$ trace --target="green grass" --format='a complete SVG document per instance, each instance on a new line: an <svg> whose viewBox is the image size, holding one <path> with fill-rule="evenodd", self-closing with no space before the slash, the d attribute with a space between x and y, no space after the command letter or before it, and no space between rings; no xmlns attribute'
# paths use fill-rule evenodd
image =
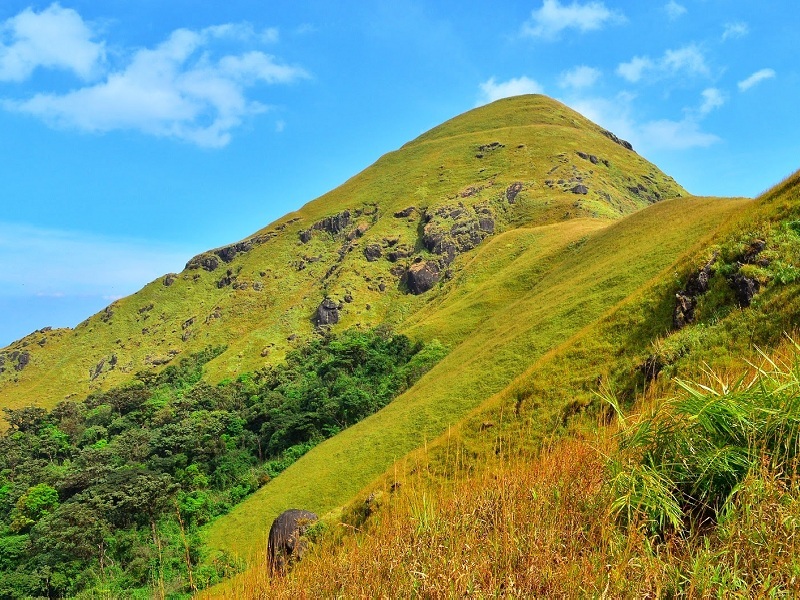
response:
<svg viewBox="0 0 800 600"><path fill-rule="evenodd" d="M406 294L385 258L370 264L363 255L364 246L393 238L415 250L414 256L429 257L420 242L422 209L464 204L468 211L476 203L493 209L497 232L555 223L576 218L614 219L648 205L648 200L628 189L639 184L662 197L685 195L684 190L650 163L600 134L597 127L561 104L541 96L525 96L497 102L462 115L379 159L375 164L327 194L255 233L275 236L210 273L201 269L183 271L169 288L160 279L147 285L138 293L111 304L112 317L100 312L75 329L33 335L10 346L30 352L31 362L21 373L10 368L0 375L0 404L15 408L32 402L51 407L59 400L124 383L139 369L213 345L228 345L228 351L209 366L209 378L215 381L279 361L294 344L315 334L311 316L325 294L341 301L348 293L354 299L345 306L340 327L401 322L456 285L447 283L419 298ZM298 234L320 219L347 209L378 212L353 219L370 227L363 237L353 241L353 251L346 253L337 270L326 279L327 271L336 264L346 241L319 231L308 244L300 244ZM584 197L568 192L570 178L580 176L591 191ZM250 288L216 287L227 269ZM515 181L525 185L513 206L505 200L505 189ZM392 213L412 205L421 209L411 219L395 219ZM596 165L575 155L578 150L606 159L610 166ZM473 253L465 253L452 267L455 278ZM504 145L477 158L480 146L494 142ZM107 365L94 380L89 375L103 359ZM469 186L478 190L473 196L460 196ZM107 363L116 354L117 368L110 370Z"/></svg>
<svg viewBox="0 0 800 600"><path fill-rule="evenodd" d="M399 328L410 335L433 336L453 345L449 354L410 390L381 411L312 450L289 469L210 527L209 545L245 556L263 550L265 525L281 511L294 506L325 513L343 505L360 490L407 453L447 431L478 405L503 389L530 366L600 318L659 275L747 202L691 198L659 203L628 218L592 231L576 222L530 230L530 248L520 251L522 230L500 235L479 250L460 275L466 282L444 298L438 298ZM670 236L658 236L665 222L671 222ZM487 276L486 265L493 265L492 276ZM503 249L510 250L503 264Z"/></svg>

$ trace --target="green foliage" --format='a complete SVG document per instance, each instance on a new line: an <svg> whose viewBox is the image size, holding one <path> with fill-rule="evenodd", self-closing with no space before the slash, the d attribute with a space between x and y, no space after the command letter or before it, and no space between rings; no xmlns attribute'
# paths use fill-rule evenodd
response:
<svg viewBox="0 0 800 600"><path fill-rule="evenodd" d="M748 475L764 467L790 478L796 474L800 448L800 362L781 366L764 357L765 363L749 381L743 376L730 386L717 379L717 388L677 381L684 393L679 397L661 402L649 413L629 421L619 412L623 425L619 440L623 458L611 460L614 512L625 522L643 523L651 532L661 534L668 530L684 533L719 517Z"/></svg>
<svg viewBox="0 0 800 600"><path fill-rule="evenodd" d="M231 508L299 458L316 443L381 408L442 357L442 346L413 344L407 338L384 329L372 331L349 330L340 335L328 335L293 351L284 363L256 374L246 374L214 387L202 381L203 366L223 349L210 348L158 373L139 373L137 383L90 395L82 402L64 402L49 413L37 407L6 411L12 426L0 439L0 517L0 596L70 595L80 592L113 595L138 589L146 596L167 583L176 591L191 592L192 583L212 584L235 567L227 563L207 564L194 575L204 555L198 529Z"/></svg>

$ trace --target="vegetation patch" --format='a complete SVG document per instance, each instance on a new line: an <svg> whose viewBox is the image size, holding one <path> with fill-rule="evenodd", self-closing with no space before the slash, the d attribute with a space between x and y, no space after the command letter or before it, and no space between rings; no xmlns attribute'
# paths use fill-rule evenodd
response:
<svg viewBox="0 0 800 600"><path fill-rule="evenodd" d="M136 383L91 395L81 402L63 401L49 413L43 408L4 409L10 428L0 439L0 597L73 595L77 593L167 595L194 591L233 573L238 565L223 555L207 562L198 529L229 509L286 468L317 443L376 411L416 381L444 353L440 344L412 344L407 337L379 329L328 334L296 349L280 364L212 386L202 380L204 365L226 349L210 347L160 371L138 372Z"/></svg>

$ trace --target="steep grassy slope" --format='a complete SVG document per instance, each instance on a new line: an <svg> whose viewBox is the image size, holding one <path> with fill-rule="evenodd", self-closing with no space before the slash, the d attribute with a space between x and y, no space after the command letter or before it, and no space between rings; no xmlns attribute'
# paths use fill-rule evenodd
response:
<svg viewBox="0 0 800 600"><path fill-rule="evenodd" d="M607 495L599 493L604 476L601 454L613 452L607 441L559 443L537 459L540 441L553 437L582 436L581 431L610 417L596 393L612 390L624 404L646 389L648 399L676 393L669 376L693 377L723 389L764 358L756 350L774 348L781 368L797 371L797 347L782 336L800 326L800 171L754 201L682 199L651 207L591 235L577 253L586 252L586 265L572 264L576 273L601 261L620 278L640 265L683 242L673 264L664 255L663 269L595 320L533 360L523 374L440 437L404 459L356 495L345 512L352 516L373 514L354 536L336 534L287 581L270 584L258 567L213 593L217 596L291 595L295 589L324 589L338 593L379 593L380 589L437 591L514 589L582 597L589 591L627 596L683 590L690 595L796 589L793 539L784 526L797 510L797 487L775 479L775 473L752 473L735 499L722 527L706 536L669 539L664 546L645 538L636 526L627 532L612 526ZM701 294L693 321L680 327L674 323L677 295L710 261L714 260L706 291ZM740 273L760 280L760 288L746 306L737 301L730 285ZM654 356L662 360L661 371L647 376L645 366ZM437 323L435 309L417 325ZM701 205L717 219L702 223ZM628 244L609 252L614 240L628 239ZM365 511L364 497L378 497ZM613 265L617 253L629 259ZM707 379L711 367L719 380ZM442 316L450 312L443 301ZM524 317L513 322L524 327Z"/></svg>
<svg viewBox="0 0 800 600"><path fill-rule="evenodd" d="M326 297L337 307L338 327L404 322L422 310L412 321L420 335L434 334L423 315L460 285L462 272L480 246L516 228L560 223L574 219L594 219L598 223L574 226L590 229L663 198L686 195L681 187L614 137L559 103L541 96L526 96L496 102L453 119L383 158L345 184L239 243L194 257L181 274L170 274L110 306L72 330L39 331L0 351L0 405L14 407L33 403L50 407L60 400L122 383L139 370L158 367L210 344L227 344L228 350L209 365L209 378L217 380L279 360L292 345L314 335L317 308ZM535 237L507 238L509 256L522 251L515 244L536 244ZM436 333L454 344L470 330L466 321L460 334L456 329ZM540 271L549 267L546 261L536 265ZM480 309L469 318L482 318Z"/></svg>
<svg viewBox="0 0 800 600"><path fill-rule="evenodd" d="M403 322L399 329L424 338L435 337L448 341L454 349L410 390L381 411L322 444L210 528L210 545L242 555L262 551L267 523L286 507L298 506L324 513L346 503L353 495L402 456L457 424L464 415L500 390L531 365L610 312L655 278L668 276L686 253L707 242L710 235L721 225L748 205L748 201L701 198L684 198L662 202L617 222L577 221L534 228L524 228L499 235L477 252L455 280L460 283ZM494 438L494 430L484 434ZM595 377L593 372L580 375Z"/></svg>

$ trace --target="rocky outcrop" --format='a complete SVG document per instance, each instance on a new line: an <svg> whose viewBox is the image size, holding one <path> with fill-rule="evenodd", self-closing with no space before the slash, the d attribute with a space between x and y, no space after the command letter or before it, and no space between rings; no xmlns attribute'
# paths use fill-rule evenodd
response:
<svg viewBox="0 0 800 600"><path fill-rule="evenodd" d="M201 268L209 272L214 271L219 265L219 259L216 255L209 253L203 253L194 257L187 262L185 268L188 270L199 269Z"/></svg>
<svg viewBox="0 0 800 600"><path fill-rule="evenodd" d="M632 145L628 142L619 138L613 133L607 130L601 130L601 133L605 136L621 146L629 150L633 151Z"/></svg>
<svg viewBox="0 0 800 600"><path fill-rule="evenodd" d="M339 305L330 298L325 298L320 304L317 309L315 317L315 322L317 326L321 326L332 325L338 323L340 318Z"/></svg>
<svg viewBox="0 0 800 600"><path fill-rule="evenodd" d="M163 278L162 282L164 286L169 287L177 280L177 274L171 273L169 274L168 274Z"/></svg>
<svg viewBox="0 0 800 600"><path fill-rule="evenodd" d="M406 218L412 215L416 210L416 206L410 206L405 209L396 212L392 215L396 218Z"/></svg>
<svg viewBox="0 0 800 600"><path fill-rule="evenodd" d="M729 280L729 284L734 292L738 305L743 308L749 307L753 298L760 288L760 284L758 280L744 275L741 273L735 273Z"/></svg>
<svg viewBox="0 0 800 600"><path fill-rule="evenodd" d="M393 263L413 255L414 249L408 245L402 244L396 246L386 254L388 260Z"/></svg>
<svg viewBox="0 0 800 600"><path fill-rule="evenodd" d="M714 275L713 266L717 259L716 253L698 272L690 277L685 288L676 293L676 306L673 312L673 328L680 329L695 321L695 311L698 299L701 295L708 291L710 278Z"/></svg>
<svg viewBox="0 0 800 600"><path fill-rule="evenodd" d="M510 204L515 204L517 195L521 192L523 188L523 184L520 182L515 182L508 186L505 192L505 196L507 200Z"/></svg>
<svg viewBox="0 0 800 600"><path fill-rule="evenodd" d="M475 156L476 158L481 159L488 153L506 147L499 142L496 141L478 146L478 151Z"/></svg>
<svg viewBox="0 0 800 600"><path fill-rule="evenodd" d="M578 184L573 187L570 190L573 194L584 195L588 194L588 188L583 184Z"/></svg>
<svg viewBox="0 0 800 600"><path fill-rule="evenodd" d="M352 214L348 209L340 213L321 219L312 225L309 230L300 231L299 235L301 242L306 243L312 239L314 231L319 231L326 232L334 236L340 234L352 224ZM366 210L361 212L366 215Z"/></svg>
<svg viewBox="0 0 800 600"><path fill-rule="evenodd" d="M766 247L766 241L762 239L754 239L747 248L736 260L737 269L728 279L728 284L733 291L739 306L743 308L749 307L753 298L760 290L760 283L757 279L744 275L740 270L743 265L750 265L767 266L770 261L759 256Z"/></svg>
<svg viewBox="0 0 800 600"><path fill-rule="evenodd" d="M253 241L248 239L225 247L214 250L213 253L222 259L226 263L230 262L240 253L248 252L253 247Z"/></svg>
<svg viewBox="0 0 800 600"><path fill-rule="evenodd" d="M431 212L426 212L424 218L425 223L422 239L423 244L428 251L441 256L444 265L450 264L458 254L473 249L489 235L493 234L495 227L495 221L494 214L488 206L478 205L471 208L466 208L460 203L458 206L441 206Z"/></svg>
<svg viewBox="0 0 800 600"><path fill-rule="evenodd" d="M421 261L411 265L408 270L406 276L408 288L411 293L418 295L430 290L440 279L440 272L437 263L430 261Z"/></svg>
<svg viewBox="0 0 800 600"><path fill-rule="evenodd" d="M576 154L581 158L590 162L595 165L604 164L607 168L609 165L609 161L591 154L585 153L581 151L576 151Z"/></svg>

